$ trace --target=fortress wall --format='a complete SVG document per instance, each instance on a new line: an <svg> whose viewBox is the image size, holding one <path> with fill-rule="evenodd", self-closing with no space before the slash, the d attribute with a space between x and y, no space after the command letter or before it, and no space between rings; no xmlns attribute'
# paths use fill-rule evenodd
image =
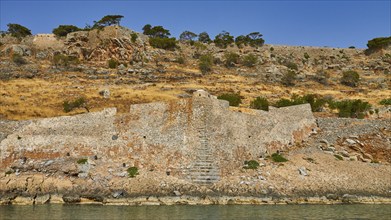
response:
<svg viewBox="0 0 391 220"><path fill-rule="evenodd" d="M33 45L39 49L47 49L51 48L56 50L61 49L64 45L62 41L57 39L54 34L37 34L36 36L35 34L33 41Z"/></svg>
<svg viewBox="0 0 391 220"><path fill-rule="evenodd" d="M215 160L220 165L222 174L228 173L233 167L242 165L244 160L255 159L268 153L273 153L278 149L282 149L295 142L299 142L307 137L316 125L309 105L295 106L271 110L270 112L256 111L252 114L241 113L229 110L228 103L207 95L200 96L196 93L193 98L170 103L155 103L132 105L128 114L117 115L115 109L107 109L101 112L89 113L73 116L67 116L29 121L24 125L1 141L0 146L2 163L0 169L4 170L12 166L29 167L28 163L21 164L21 158L26 158L32 165L40 167L49 160L53 160L54 164L58 164L64 172L71 172L75 165L75 161L81 158L95 158L96 165L90 169L100 169L107 173L107 167L122 167L123 163L134 165L143 168L163 171L172 169L173 175L184 176L184 170L191 166L197 156L197 150L203 141L211 149Z"/></svg>

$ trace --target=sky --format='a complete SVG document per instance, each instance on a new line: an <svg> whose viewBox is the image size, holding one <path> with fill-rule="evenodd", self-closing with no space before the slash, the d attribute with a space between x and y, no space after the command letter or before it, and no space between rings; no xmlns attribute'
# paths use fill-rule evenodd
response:
<svg viewBox="0 0 391 220"><path fill-rule="evenodd" d="M91 24L106 15L117 14L124 16L120 24L141 33L144 24L160 25L169 30L172 36L177 37L186 30L198 33L205 31L213 38L222 31L227 31L233 36L244 35L256 31L261 33L267 44L330 47L345 47L354 46L358 48L366 48L367 41L376 37L382 37L391 36L391 0L305 0L299 1L289 0L215 1L200 0L188 1L174 1L164 0L160 1L104 0L95 1L91 0L48 0L44 1L28 0L0 0L0 30L7 30L7 23L16 23L25 26L31 30L33 34L44 33L50 33L59 25L70 24L83 27L87 24Z"/></svg>

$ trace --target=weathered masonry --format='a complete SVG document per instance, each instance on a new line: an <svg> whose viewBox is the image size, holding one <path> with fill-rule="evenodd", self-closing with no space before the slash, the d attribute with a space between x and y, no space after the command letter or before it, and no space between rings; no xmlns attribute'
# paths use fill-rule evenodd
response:
<svg viewBox="0 0 391 220"><path fill-rule="evenodd" d="M90 175L106 175L125 164L129 166L136 166L140 169L159 171L197 183L212 183L218 181L220 177L228 174L230 170L242 166L244 160L251 160L290 146L307 138L316 126L309 104L303 105L272 109L268 112L255 110L249 110L245 113L231 110L226 101L220 100L204 91L200 90L193 94L193 98L167 103L153 103L132 105L128 114L117 114L115 109L107 109L101 112L90 113L74 116L67 116L19 122L9 125L14 127L0 143L1 157L1 163L0 170L4 171L11 167L15 167L21 171L34 169L38 172L58 169L65 173L80 172L75 169L75 161L79 158L88 158L94 163L86 170L82 170ZM111 171L107 171L109 166Z"/></svg>

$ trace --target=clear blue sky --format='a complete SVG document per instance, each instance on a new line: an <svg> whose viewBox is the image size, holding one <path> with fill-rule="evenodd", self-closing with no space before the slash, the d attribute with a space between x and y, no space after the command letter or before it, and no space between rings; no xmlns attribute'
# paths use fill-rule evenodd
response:
<svg viewBox="0 0 391 220"><path fill-rule="evenodd" d="M33 34L42 33L51 33L52 29L61 24L71 24L82 27L109 14L119 14L125 16L120 24L136 31L140 31L145 24L161 25L170 30L173 36L178 37L181 32L188 30L198 33L205 31L209 33L212 38L223 30L227 31L236 36L256 31L262 33L267 44L343 47L355 46L364 49L368 40L378 36L391 36L391 0L360 0L296 1L292 0L268 1L208 1L204 0L192 1L158 1L102 0L98 1L88 0L70 0L66 1L54 0L39 1L31 0L0 0L1 11L0 20L0 30L6 30L8 22L21 24L31 29Z"/></svg>

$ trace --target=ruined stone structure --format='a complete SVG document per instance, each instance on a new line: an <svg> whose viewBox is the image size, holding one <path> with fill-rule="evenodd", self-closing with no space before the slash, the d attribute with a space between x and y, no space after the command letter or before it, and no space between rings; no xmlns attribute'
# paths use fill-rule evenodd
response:
<svg viewBox="0 0 391 220"><path fill-rule="evenodd" d="M56 49L54 50L60 49L64 46L63 41L60 40L56 38L57 37L53 34L38 34L34 36L33 43L36 48L41 49Z"/></svg>
<svg viewBox="0 0 391 220"><path fill-rule="evenodd" d="M70 175L84 177L119 175L130 166L135 166L142 170L157 171L166 173L191 182L207 184L217 182L221 176L229 175L230 170L243 166L244 161L258 158L290 146L305 139L316 126L309 104L269 110L269 112L254 110L244 113L230 110L227 101L220 100L201 90L194 93L192 98L169 103L155 103L132 105L129 113L120 115L113 109L73 116L67 116L27 121L12 125L14 129L0 142L1 158L0 172L5 172L10 169L19 172L31 171L51 173L61 172ZM81 158L88 158L88 163L82 167L75 162Z"/></svg>

